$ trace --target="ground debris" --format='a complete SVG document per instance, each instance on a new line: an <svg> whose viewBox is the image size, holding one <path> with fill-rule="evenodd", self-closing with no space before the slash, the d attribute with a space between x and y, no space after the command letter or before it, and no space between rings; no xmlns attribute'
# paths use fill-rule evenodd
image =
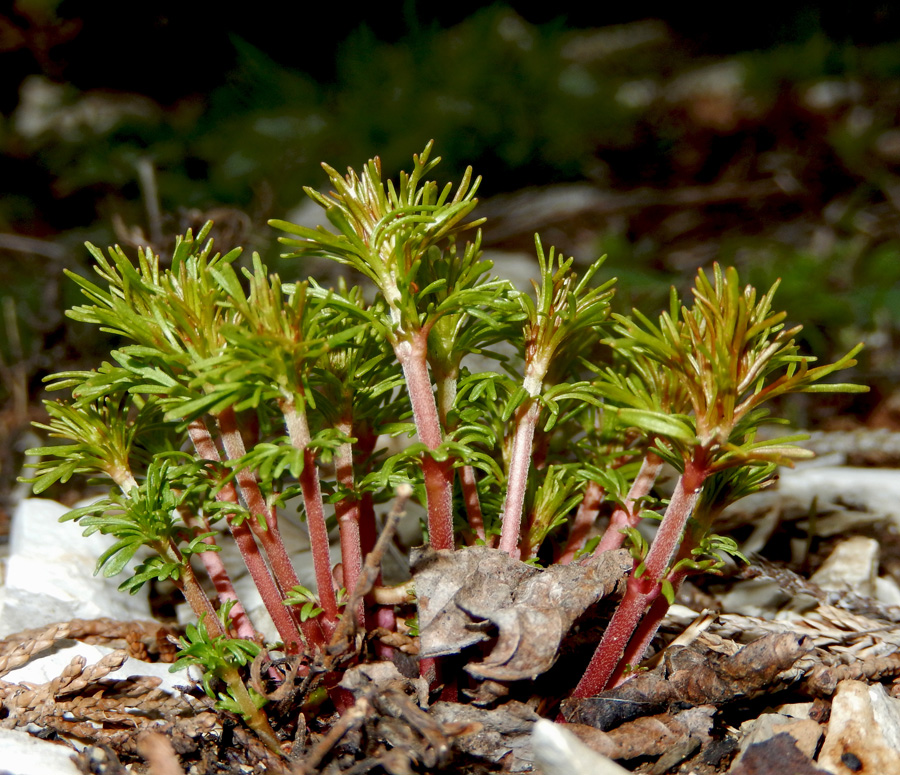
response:
<svg viewBox="0 0 900 775"><path fill-rule="evenodd" d="M900 676L900 654L895 653L887 656L862 659L851 664L831 665L823 663L816 664L805 677L805 686L808 692L816 696L826 697L832 695L841 682L850 679L856 680L861 679L877 681Z"/></svg>
<svg viewBox="0 0 900 775"><path fill-rule="evenodd" d="M606 552L583 565L556 565L543 570L512 559L504 552L486 547L472 547L462 551L448 552L425 549L414 553L412 559L418 606L422 656L431 657L449 655L491 638L492 624L499 631L496 644L485 660L468 664L465 669L476 678L503 681L533 679L548 670L558 658L560 644L575 620L601 598L621 593L619 588L633 562L627 551Z"/></svg>
<svg viewBox="0 0 900 775"><path fill-rule="evenodd" d="M168 638L170 631L158 623L139 621L122 622L106 618L88 620L75 619L17 633L0 640L0 676L28 662L41 653L50 649L61 640L80 640L87 643L107 645L126 649L128 656L146 661L151 653L156 654L161 662L174 662L175 647Z"/></svg>
<svg viewBox="0 0 900 775"><path fill-rule="evenodd" d="M721 705L739 698L752 697L771 688L779 676L813 648L811 638L787 633L773 633L748 644L732 655L724 655L696 644L668 651L663 661L656 669L635 676L618 687L591 698L564 700L561 713L566 720L608 730L638 717L680 707L706 705Z"/></svg>
<svg viewBox="0 0 900 775"><path fill-rule="evenodd" d="M751 745L739 763L729 770L729 775L783 775L787 773L794 775L830 775L827 771L816 767L806 755L799 750L794 739L788 733L779 733L766 741Z"/></svg>
<svg viewBox="0 0 900 775"><path fill-rule="evenodd" d="M533 760L531 745L532 728L539 717L531 708L519 702L512 701L499 708L490 710L456 703L438 702L432 708L431 715L444 725L453 724L467 725L471 733L458 738L455 744L458 751L475 759L502 766L504 772L531 772Z"/></svg>
<svg viewBox="0 0 900 775"><path fill-rule="evenodd" d="M42 682L0 680L0 727L9 729L40 728L39 737L62 745L64 740L78 740L83 748L75 760L83 772L113 775L126 771L124 762L141 761L147 735L164 736L168 751L158 755L172 762L171 752L204 773L284 772L276 758L251 733L230 722L229 715L212 711L210 700L187 686L176 692L163 688L160 676L138 674L123 678L113 676L134 653L146 655L149 647L165 659L167 650L159 648L161 626L144 623L78 619L12 635L0 642L0 674L8 678L12 671L49 654L75 637L98 644L121 643L128 648L110 652L92 663L81 655L74 656L55 678Z"/></svg>
<svg viewBox="0 0 900 775"><path fill-rule="evenodd" d="M8 728L22 727L31 724L63 731L90 730L92 723L121 724L131 727L140 726L165 716L194 715L195 708L186 696L174 696L158 688L161 680L157 677L141 676L125 679L107 679L108 675L119 669L128 657L124 651L114 651L92 665L87 665L83 657L75 656L59 677L40 685L0 682L0 705L3 711L2 726Z"/></svg>
<svg viewBox="0 0 900 775"><path fill-rule="evenodd" d="M703 744L709 742L713 716L716 710L712 705L684 710L676 714L664 713L637 718L609 731L604 731L592 726L576 723L568 724L566 728L593 750L611 759L628 760L640 757L659 757L674 751L680 755L679 761L692 754Z"/></svg>
<svg viewBox="0 0 900 775"><path fill-rule="evenodd" d="M355 702L326 733L308 747L295 749L290 757L295 760L294 774L301 775L322 772L367 772L378 767L394 775L404 775L424 769L430 771L445 768L452 760L454 743L458 737L480 731L480 727L465 720L449 719L445 721L427 711L428 687L422 678L406 679L391 662L369 662L347 670L340 685L352 695Z"/></svg>

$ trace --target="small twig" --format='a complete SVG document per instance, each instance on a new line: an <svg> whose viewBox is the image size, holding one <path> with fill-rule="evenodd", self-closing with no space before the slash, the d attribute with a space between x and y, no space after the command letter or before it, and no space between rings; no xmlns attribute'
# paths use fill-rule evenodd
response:
<svg viewBox="0 0 900 775"><path fill-rule="evenodd" d="M0 236L0 249L8 250L16 252L29 253L42 256L53 261L62 261L68 257L70 252L67 247L51 242L15 234L3 233Z"/></svg>
<svg viewBox="0 0 900 775"><path fill-rule="evenodd" d="M372 598L374 602L380 605L399 605L408 604L414 602L414 581L412 579L395 586L374 586L372 590Z"/></svg>
<svg viewBox="0 0 900 775"><path fill-rule="evenodd" d="M294 767L293 772L297 775L312 775L318 768L327 755L338 743L344 735L351 730L360 727L371 708L370 702L364 697L360 697L339 719L302 762L298 762Z"/></svg>
<svg viewBox="0 0 900 775"><path fill-rule="evenodd" d="M262 649L252 662L250 669L251 674L250 683L251 687L270 702L276 702L285 699L294 689L295 679L303 665L299 656L293 655L284 660L279 660L278 664L287 663L288 669L281 682L273 692L267 692L263 683L262 676L263 663L269 661L268 670L274 672L274 665L267 652Z"/></svg>
<svg viewBox="0 0 900 775"><path fill-rule="evenodd" d="M15 300L5 295L2 299L2 310L6 337L12 362L8 366L0 353L0 371L9 385L13 401L13 407L17 422L23 423L27 417L28 409L28 376L23 349Z"/></svg>

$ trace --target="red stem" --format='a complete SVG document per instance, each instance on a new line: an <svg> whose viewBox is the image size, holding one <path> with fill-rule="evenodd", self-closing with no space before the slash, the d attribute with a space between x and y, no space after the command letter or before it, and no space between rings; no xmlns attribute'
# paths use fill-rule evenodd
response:
<svg viewBox="0 0 900 775"><path fill-rule="evenodd" d="M444 429L449 432L456 429L451 414L457 391L457 381L459 374L458 363L445 371L443 362L439 360L429 362L435 378L437 391L436 402L440 421ZM481 508L474 468L473 466L464 464L457 468L467 519L468 538L473 530L477 538L489 545L485 534L483 514Z"/></svg>
<svg viewBox="0 0 900 775"><path fill-rule="evenodd" d="M644 571L639 579L632 575L628 580L626 594L615 612L587 669L572 696L578 698L592 697L610 686L615 675L621 675L620 664L624 667L623 655L637 632L642 619L647 613L647 609L660 594L660 582L678 549L688 520L699 496L701 486L708 473L705 463L706 451L702 448L695 451L694 459L687 462L684 474L680 477L654 541L644 561ZM631 658L639 661L644 652L637 654L637 643ZM648 642L645 632L638 640Z"/></svg>
<svg viewBox="0 0 900 775"><path fill-rule="evenodd" d="M189 563L185 563L181 578L178 580L178 585L198 619L202 617L208 632L213 636L225 635L211 601L197 580Z"/></svg>
<svg viewBox="0 0 900 775"><path fill-rule="evenodd" d="M699 497L702 485L709 473L705 463L706 457L704 449L696 450L693 458L686 463L684 472L679 479L662 521L645 560L646 572L649 577L657 581L661 580L668 569L672 559L679 548L687 522Z"/></svg>
<svg viewBox="0 0 900 775"><path fill-rule="evenodd" d="M614 687L620 685L625 670L628 665L636 666L641 662L670 606L666 597L660 594L653 602L639 624L625 649L618 665L608 680L608 687ZM676 575L670 575L669 579L676 595L688 573L679 571Z"/></svg>
<svg viewBox="0 0 900 775"><path fill-rule="evenodd" d="M435 450L440 446L443 440L434 393L428 372L426 356L427 331L418 331L412 339L397 342L394 347L396 356L403 370L413 411L413 415L419 438L428 449ZM424 454L422 460L427 500L429 539L433 548L439 550L452 550L454 546L452 503L453 468L449 460L441 462L434 459L431 455Z"/></svg>
<svg viewBox="0 0 900 775"><path fill-rule="evenodd" d="M237 524L230 515L227 522L235 542L279 634L288 653L299 653L300 649L298 626L290 612L283 602L283 597L273 579L246 520ZM192 422L189 427L189 434L199 457L212 462L221 462L220 454L206 424L201 418ZM310 619L300 625L308 645L314 647L324 644L324 637L316 620ZM239 501L237 491L229 482L217 494L217 500L237 504Z"/></svg>
<svg viewBox="0 0 900 775"><path fill-rule="evenodd" d="M582 698L594 696L606 688L611 677L616 670L628 643L635 631L649 604L659 593L659 584L654 584L644 577L637 579L632 576L628 578L626 594L616 610L584 675L573 693L573 698Z"/></svg>
<svg viewBox="0 0 900 775"><path fill-rule="evenodd" d="M427 454L423 456L422 462L428 509L429 542L436 550L452 550L455 545L452 514L452 491L453 467L449 460L441 462Z"/></svg>
<svg viewBox="0 0 900 775"><path fill-rule="evenodd" d="M237 595L229 575L219 552L215 551L209 551L198 554L215 589L220 606L232 601L229 613L238 636L250 640L256 640L257 634L244 608ZM199 519L187 513L183 513L182 517L187 525L200 529ZM216 545L215 538L208 536L202 541L211 547ZM203 532L211 532L211 527L207 519L203 518Z"/></svg>
<svg viewBox="0 0 900 775"><path fill-rule="evenodd" d="M358 503L359 515L359 531L361 555L366 557L373 549L377 539L377 532L372 492L364 492ZM356 450L361 459L360 464L364 473L371 469L371 456L377 442L377 436L369 429L355 428L353 435L358 439ZM383 627L390 631L396 631L396 616L391 605L379 605L373 602L370 595L366 599L367 616L372 618L376 627ZM392 661L394 654L394 648L376 640L375 651L379 658L385 661ZM379 585L384 583L380 566L374 583Z"/></svg>
<svg viewBox="0 0 900 775"><path fill-rule="evenodd" d="M506 552L514 559L519 559L519 550L518 545L528 473L531 461L534 433L541 407L536 398L531 398L522 403L516 411L515 427L510 460L506 498L502 512L502 525L499 549Z"/></svg>
<svg viewBox="0 0 900 775"><path fill-rule="evenodd" d="M360 530L361 505L354 493L354 476L351 444L347 442L339 445L335 458L336 480L347 492L335 505L335 512L340 532L342 584L347 591L355 589L362 565ZM357 615L358 625L365 630L365 609L361 602ZM349 436L352 430L350 422L337 423L337 429Z"/></svg>
<svg viewBox="0 0 900 775"><path fill-rule="evenodd" d="M314 452L308 447L311 439L305 411L293 402L281 401L280 406L292 445L304 453L304 464L299 480L304 500L319 601L324 615L320 618L326 637L330 637L337 623L338 611L334 588L329 547L329 540L317 467Z"/></svg>
<svg viewBox="0 0 900 775"><path fill-rule="evenodd" d="M620 684L626 665L638 665L642 660L670 606L669 601L661 594L653 603L641 622L626 648L618 668L610 678L609 685L616 686ZM676 556L673 567L677 565L680 560L690 558L693 550L699 543L697 536L707 533L708 523L695 535L687 534L683 540ZM685 579L692 573L689 569L683 568L666 575L676 596ZM710 524L713 517L712 512L709 516Z"/></svg>
<svg viewBox="0 0 900 775"><path fill-rule="evenodd" d="M255 519L249 521L251 530L262 545L269 560L276 583L284 595L300 583L281 537L277 522L277 514L266 502L259 487L256 475L250 468L236 469L235 476L248 509ZM238 460L246 454L246 450L233 409L229 408L222 411L218 418L225 450L230 460ZM260 515L264 518L266 529L261 528L257 519Z"/></svg>
<svg viewBox="0 0 900 775"><path fill-rule="evenodd" d="M377 532L372 493L364 492L360 502L360 538L363 556L368 555L374 548L377 538ZM376 627L383 627L389 631L396 631L396 625L397 619L392 605L380 605L374 602L370 594L366 599L368 611L367 616L373 618ZM375 641L375 651L379 658L386 661L392 661L394 654L394 648L379 641ZM375 583L380 585L384 582L380 566Z"/></svg>
<svg viewBox="0 0 900 775"><path fill-rule="evenodd" d="M359 500L359 528L361 556L364 557L373 550L377 539L377 530L372 496L371 492L363 492ZM367 425L354 425L352 435L357 440L354 451L357 459L356 465L362 476L367 475L372 469L372 456L379 436Z"/></svg>
<svg viewBox="0 0 900 775"><path fill-rule="evenodd" d="M361 552L364 557L373 550L377 539L377 530L372 492L364 492L360 501L360 535Z"/></svg>
<svg viewBox="0 0 900 775"><path fill-rule="evenodd" d="M489 542L485 532L483 513L481 508L474 468L470 465L465 465L457 469L466 510L468 524L478 537L488 545L492 545L493 541Z"/></svg>
<svg viewBox="0 0 900 775"><path fill-rule="evenodd" d="M640 520L640 516L635 509L635 505L649 494L657 478L662 467L663 460L653 452L647 452L644 457L639 471L629 491L624 504L615 510L611 517L610 522L600 542L593 553L597 555L605 551L620 548L624 540L623 528L630 527L636 527Z"/></svg>
<svg viewBox="0 0 900 775"><path fill-rule="evenodd" d="M571 527L565 548L558 560L559 564L569 564L574 558L577 552L585 546L588 535L599 513L599 508L603 501L605 492L603 487L593 481L589 481L586 487L584 495Z"/></svg>

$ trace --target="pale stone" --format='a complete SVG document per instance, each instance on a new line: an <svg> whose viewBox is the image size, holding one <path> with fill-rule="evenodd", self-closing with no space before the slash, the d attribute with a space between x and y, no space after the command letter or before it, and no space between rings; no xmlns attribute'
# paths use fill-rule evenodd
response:
<svg viewBox="0 0 900 775"><path fill-rule="evenodd" d="M881 576L876 579L875 584L875 596L878 601L887 605L900 607L900 586L892 577Z"/></svg>
<svg viewBox="0 0 900 775"><path fill-rule="evenodd" d="M900 526L900 471L891 469L873 469L842 466L799 466L795 469L780 469L777 494L781 498L802 508L807 507L815 500L820 515L816 521L816 533L821 536L837 535L851 525L889 519Z"/></svg>
<svg viewBox="0 0 900 775"><path fill-rule="evenodd" d="M876 593L876 583L880 549L876 540L862 536L854 536L839 543L815 573L811 577L810 581L824 590L838 592L852 592L858 595L874 597Z"/></svg>
<svg viewBox="0 0 900 775"><path fill-rule="evenodd" d="M82 771L72 760L73 750L65 745L54 743L37 738L24 731L0 728L0 771L17 775L79 775Z"/></svg>
<svg viewBox="0 0 900 775"><path fill-rule="evenodd" d="M22 501L15 510L12 521L4 591L0 616L0 638L24 630L78 618L91 619L105 617L126 621L151 618L146 589L134 595L124 594L116 589L127 577L127 571L112 579L94 574L98 558L115 542L115 538L95 533L88 537L82 536L83 528L72 522L59 523L59 518L70 509L52 500L32 498Z"/></svg>
<svg viewBox="0 0 900 775"><path fill-rule="evenodd" d="M532 745L536 767L544 775L628 775L628 771L610 759L594 751L583 743L563 726L545 719L540 719L535 723L532 734Z"/></svg>
<svg viewBox="0 0 900 775"><path fill-rule="evenodd" d="M889 697L880 683L869 687L865 682L844 680L838 686L833 699L828 730L818 760L819 766L837 775L849 775L854 772L878 773L878 775L900 775L900 700Z"/></svg>

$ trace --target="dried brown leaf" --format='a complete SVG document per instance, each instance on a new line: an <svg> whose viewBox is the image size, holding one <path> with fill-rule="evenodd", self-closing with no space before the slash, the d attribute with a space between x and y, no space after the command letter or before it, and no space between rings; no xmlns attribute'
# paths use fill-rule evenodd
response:
<svg viewBox="0 0 900 775"><path fill-rule="evenodd" d="M532 679L549 669L556 660L561 642L575 620L597 601L616 592L633 562L626 551L607 552L581 565L558 565L542 570L512 559L504 552L486 547L472 547L453 552L424 549L414 553L412 561L418 606L422 656L431 657L452 654L489 638L490 624L499 630L496 646L483 662L468 665L465 669L477 678L505 681Z"/></svg>

